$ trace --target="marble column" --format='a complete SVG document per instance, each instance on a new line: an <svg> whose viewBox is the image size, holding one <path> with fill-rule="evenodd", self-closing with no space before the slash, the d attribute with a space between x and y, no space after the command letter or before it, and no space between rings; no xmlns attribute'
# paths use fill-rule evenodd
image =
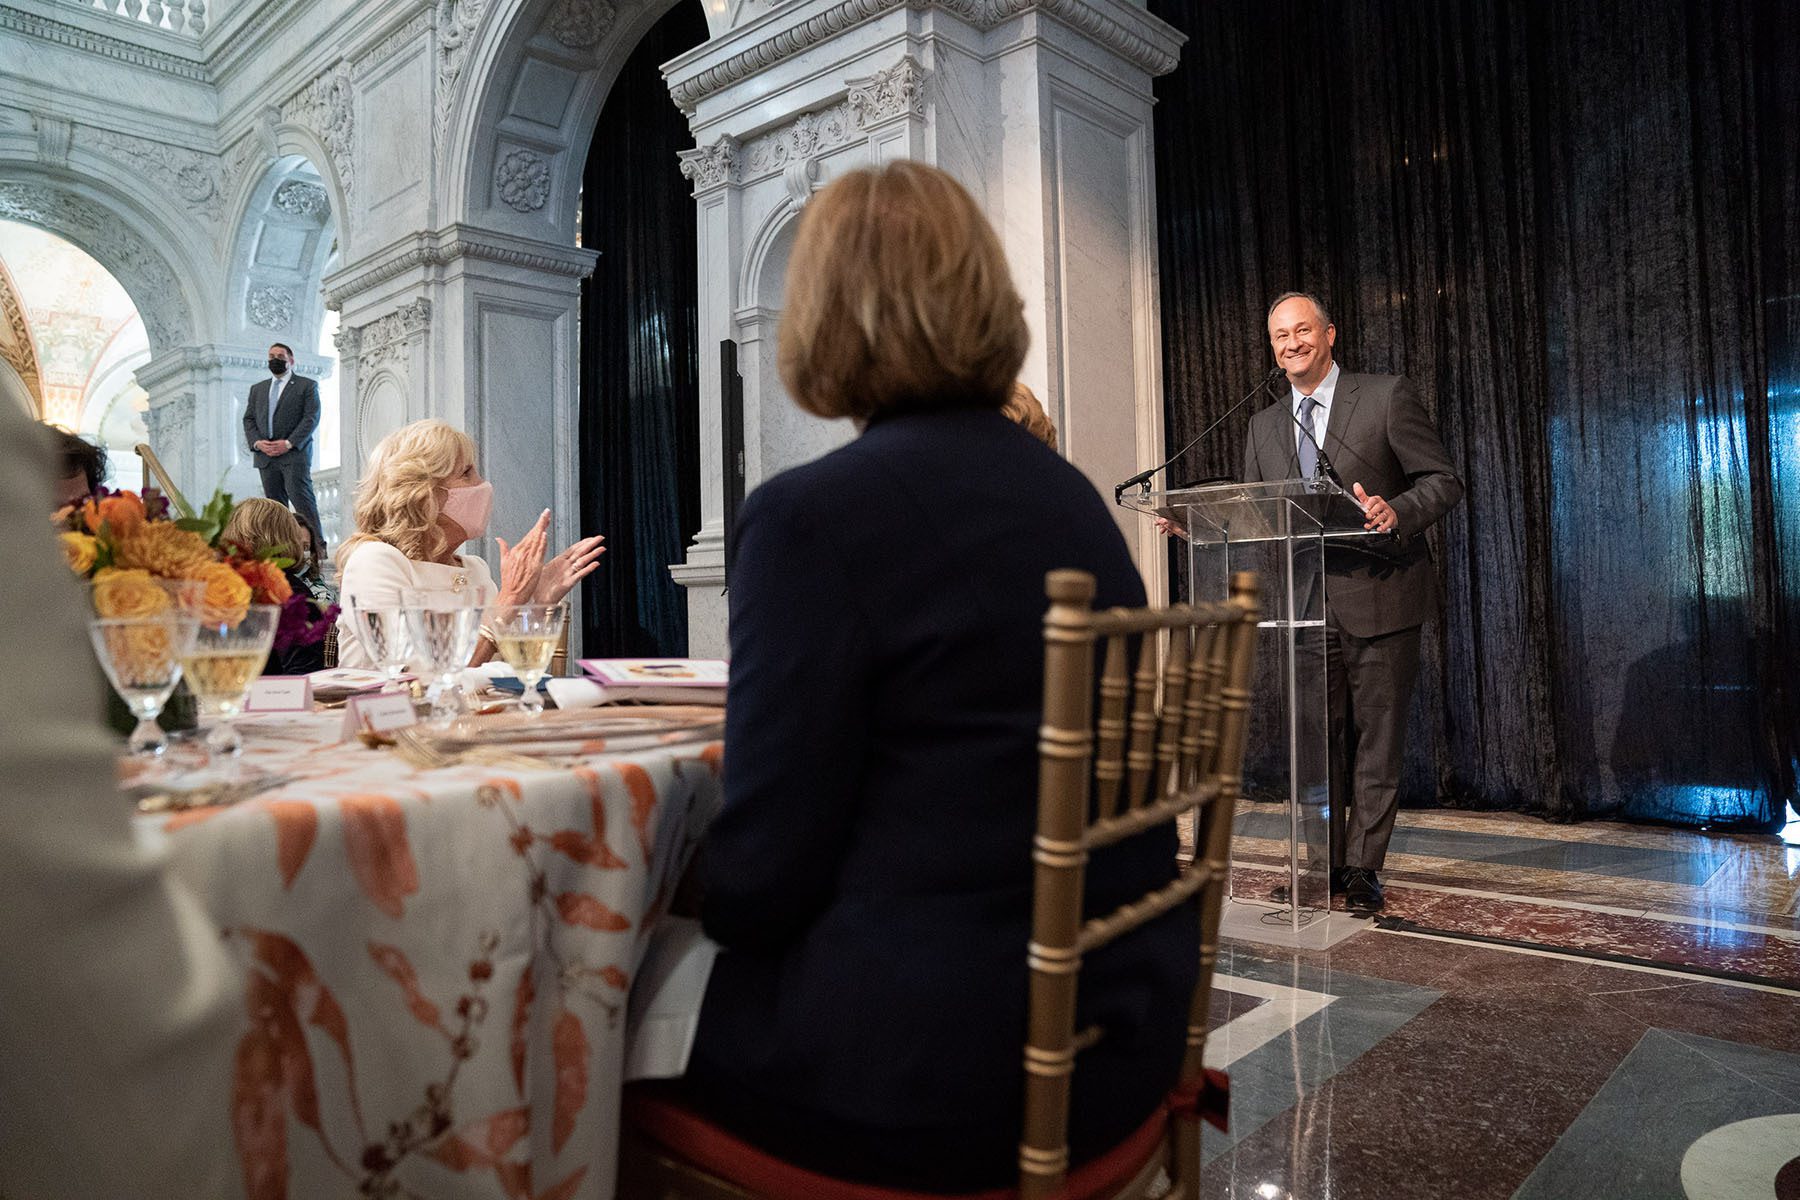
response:
<svg viewBox="0 0 1800 1200"><path fill-rule="evenodd" d="M723 463L716 344L728 336L738 343L743 381L747 486L840 444L852 431L802 414L783 395L772 362L793 223L813 191L844 171L905 157L933 162L968 186L997 228L1026 307L1033 342L1022 373L1058 425L1063 452L1103 491L1163 455L1151 79L1174 68L1183 35L1126 0L994 0L902 5L862 0L806 0L764 13L668 64L664 71L674 100L688 113L697 146L682 155L682 169L695 184L701 278L703 527L675 576L690 587L690 636L696 646L722 646ZM1164 542L1135 516L1118 514L1153 596L1166 594Z"/></svg>

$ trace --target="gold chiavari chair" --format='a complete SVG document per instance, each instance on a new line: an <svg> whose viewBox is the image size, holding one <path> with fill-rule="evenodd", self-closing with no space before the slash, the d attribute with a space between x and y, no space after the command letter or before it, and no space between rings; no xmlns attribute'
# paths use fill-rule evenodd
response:
<svg viewBox="0 0 1800 1200"><path fill-rule="evenodd" d="M1202 1063L1234 809L1245 750L1249 679L1258 615L1256 582L1248 573L1233 576L1230 600L1220 604L1092 611L1096 580L1086 572L1060 569L1046 578L1044 715L1040 733L1038 828L1033 845L1035 875L1025 1071L1025 1104L1018 1187L967 1194L959 1200L1136 1200L1149 1194L1166 1171L1171 1200L1194 1200L1199 1191L1201 1113L1222 1099ZM1075 1029L1077 986L1083 956L1196 898L1201 935L1201 968L1189 1007L1186 1043L1177 1089L1152 1119L1114 1150L1071 1171L1066 1133L1076 1055L1105 1037L1104 1028ZM628 1099L619 1180L621 1200L929 1200L922 1194L836 1180L784 1163L736 1138L669 1097L652 1091ZM1106 914L1083 920L1084 869L1090 853L1189 814L1195 819L1196 854L1172 881ZM1133 638L1139 639L1135 670L1127 664ZM1096 690L1095 660L1105 650Z"/></svg>

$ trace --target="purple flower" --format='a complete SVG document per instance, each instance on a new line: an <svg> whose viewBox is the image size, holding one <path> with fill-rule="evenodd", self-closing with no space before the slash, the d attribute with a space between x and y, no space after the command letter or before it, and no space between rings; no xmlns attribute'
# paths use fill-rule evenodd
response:
<svg viewBox="0 0 1800 1200"><path fill-rule="evenodd" d="M295 592L282 605L273 645L274 652L279 654L295 648L313 645L322 641L341 610L335 603L321 611L315 601L300 592Z"/></svg>

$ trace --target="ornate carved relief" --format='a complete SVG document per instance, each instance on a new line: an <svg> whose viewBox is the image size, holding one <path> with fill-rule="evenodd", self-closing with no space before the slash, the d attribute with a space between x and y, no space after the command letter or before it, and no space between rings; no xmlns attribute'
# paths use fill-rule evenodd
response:
<svg viewBox="0 0 1800 1200"><path fill-rule="evenodd" d="M297 180L289 180L278 187L272 199L275 208L293 217L322 223L329 218L330 210L328 195L322 187Z"/></svg>
<svg viewBox="0 0 1800 1200"><path fill-rule="evenodd" d="M353 193L355 184L354 165L355 118L350 74L348 66L340 62L314 79L281 106L281 118L308 128L325 145L346 195Z"/></svg>
<svg viewBox="0 0 1800 1200"><path fill-rule="evenodd" d="M865 78L849 80L848 106L855 122L859 129L901 116L924 116L926 71L913 59L907 55L895 66Z"/></svg>
<svg viewBox="0 0 1800 1200"><path fill-rule="evenodd" d="M434 98L435 111L434 145L442 147L455 97L456 85L472 46L475 31L487 0L437 0L436 17L438 57Z"/></svg>
<svg viewBox="0 0 1800 1200"><path fill-rule="evenodd" d="M1094 8L1087 0L933 0L937 4L985 32L1033 6L1078 29L1154 77L1172 71L1177 60L1170 43L1153 37L1161 23L1142 11L1129 27ZM846 29L918 0L841 0L835 5L816 13L807 20L671 86L671 96L682 111L692 114L702 99L834 37Z"/></svg>
<svg viewBox="0 0 1800 1200"><path fill-rule="evenodd" d="M400 51L413 43L431 28L434 13L429 7L414 14L404 25L388 34L366 51L357 56L353 70L353 74L360 75L386 61Z"/></svg>
<svg viewBox="0 0 1800 1200"><path fill-rule="evenodd" d="M505 155L496 167L495 184L502 201L517 212L532 212L542 209L548 198L550 183L550 167L544 159L529 150L515 149Z"/></svg>
<svg viewBox="0 0 1800 1200"><path fill-rule="evenodd" d="M927 72L909 55L892 67L867 77L849 80L847 98L827 108L804 114L737 147L715 143L710 147L680 153L682 173L702 188L726 182L746 183L772 174L785 173L794 206L802 206L812 190L812 160L821 154L847 144L867 128L900 117L923 117Z"/></svg>
<svg viewBox="0 0 1800 1200"><path fill-rule="evenodd" d="M335 340L343 361L354 361L359 401L364 399L375 376L383 369L395 369L404 377L407 355L415 343L423 339L429 328L431 307L429 301L421 298L352 331L348 339L341 330Z"/></svg>
<svg viewBox="0 0 1800 1200"><path fill-rule="evenodd" d="M747 144L741 156L740 181L744 182L783 171L793 161L810 159L822 152L831 150L850 142L854 127L849 103L845 101L816 112L802 114L786 125L761 135Z"/></svg>
<svg viewBox="0 0 1800 1200"><path fill-rule="evenodd" d="M728 135L723 135L708 147L678 152L681 174L694 182L697 191L721 185L733 178L739 151L738 141Z"/></svg>
<svg viewBox="0 0 1800 1200"><path fill-rule="evenodd" d="M547 26L557 41L572 49L585 49L593 46L602 40L611 29L616 19L616 8L607 0L561 0L547 21Z"/></svg>
<svg viewBox="0 0 1800 1200"><path fill-rule="evenodd" d="M158 447L179 448L190 447L194 422L195 401L192 393L182 392L152 404L146 415L146 424L150 442Z"/></svg>
<svg viewBox="0 0 1800 1200"><path fill-rule="evenodd" d="M295 316L295 298L290 289L274 285L262 285L249 290L246 301L246 320L251 324L274 331L283 331L289 328Z"/></svg>
<svg viewBox="0 0 1800 1200"><path fill-rule="evenodd" d="M45 114L34 114L33 119L38 138L38 156L40 161L46 165L66 168L71 146L73 123L69 120Z"/></svg>
<svg viewBox="0 0 1800 1200"><path fill-rule="evenodd" d="M111 131L82 126L79 140L111 158L128 165L161 191L177 196L215 223L222 219L224 199L223 180L218 157Z"/></svg>
<svg viewBox="0 0 1800 1200"><path fill-rule="evenodd" d="M0 183L0 217L32 224L59 234L89 253L113 274L136 302L155 351L187 344L191 340L192 325L182 286L166 261L112 212L91 200L41 184Z"/></svg>

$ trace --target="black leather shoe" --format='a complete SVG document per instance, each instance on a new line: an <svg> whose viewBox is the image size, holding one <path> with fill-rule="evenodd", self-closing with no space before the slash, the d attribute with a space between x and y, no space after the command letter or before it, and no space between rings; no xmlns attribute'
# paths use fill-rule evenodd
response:
<svg viewBox="0 0 1800 1200"><path fill-rule="evenodd" d="M1345 892L1348 909L1353 916L1368 917L1382 910L1384 903L1383 889L1375 871L1361 868L1345 868Z"/></svg>

